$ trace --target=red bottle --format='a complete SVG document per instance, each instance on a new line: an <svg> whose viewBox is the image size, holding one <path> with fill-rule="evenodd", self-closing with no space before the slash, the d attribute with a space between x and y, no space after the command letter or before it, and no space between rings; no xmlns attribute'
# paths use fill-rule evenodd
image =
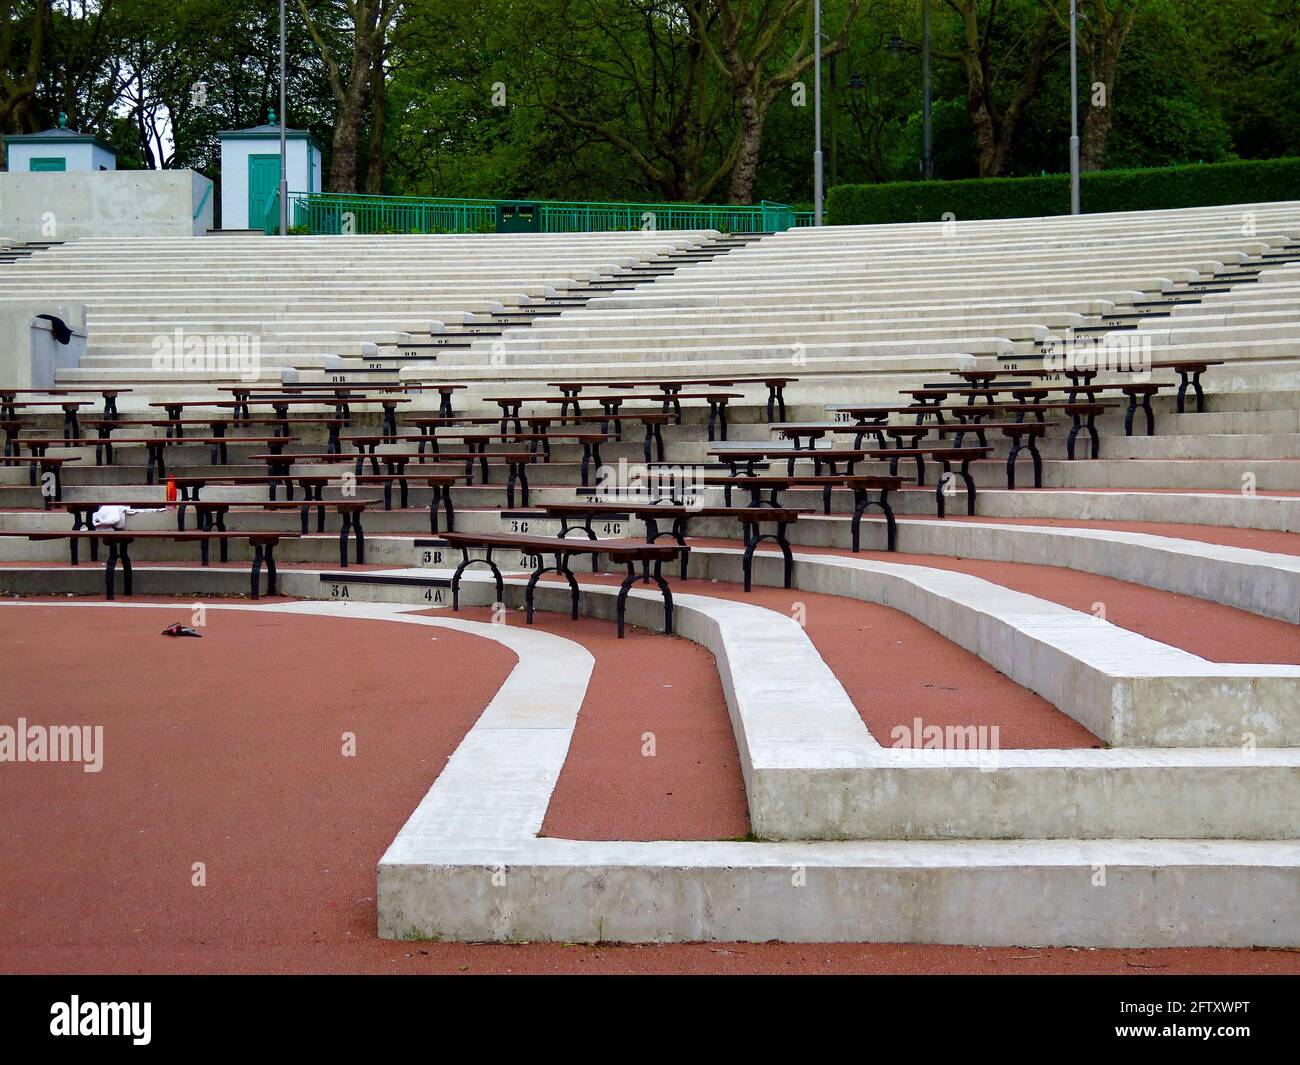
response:
<svg viewBox="0 0 1300 1065"><path fill-rule="evenodd" d="M165 497L168 502L177 501L177 492L174 479L169 477L166 484Z"/></svg>

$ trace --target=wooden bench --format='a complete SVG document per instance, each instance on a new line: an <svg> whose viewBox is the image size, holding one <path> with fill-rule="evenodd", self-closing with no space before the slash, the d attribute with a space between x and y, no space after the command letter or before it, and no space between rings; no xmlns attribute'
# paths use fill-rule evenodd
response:
<svg viewBox="0 0 1300 1065"><path fill-rule="evenodd" d="M851 405L826 407L830 411L855 420L851 423L844 421L838 431L856 433L855 446L859 446L863 435L877 435L878 442L883 446L885 442L879 433L889 422L890 416L898 414L914 417L916 425L922 424L932 416L938 424L946 424L945 414L950 414L959 421L974 423L986 418L997 417L1009 405L1004 403L991 403L976 405L963 404L957 405L912 403L905 405Z"/></svg>
<svg viewBox="0 0 1300 1065"><path fill-rule="evenodd" d="M787 535L787 527L798 520L801 512L793 509L758 506L740 507L703 507L668 504L576 503L542 504L542 513L561 520L560 538L575 530L583 531L591 541L598 538L591 526L592 520L630 513L645 524L647 543L655 543L660 536L671 536L680 550L680 569L682 580L687 578L690 547L687 542L687 529L690 518L733 518L740 523L745 549L742 561L745 591L751 590L752 557L759 543L769 539L776 543L783 555L785 564L784 587L790 588L792 583L793 558ZM763 523L775 523L775 533L760 533ZM660 529L659 521L672 520L670 529Z"/></svg>
<svg viewBox="0 0 1300 1065"><path fill-rule="evenodd" d="M601 388L609 390L628 390L638 387L656 387L667 397L672 397L684 388L698 387L725 388L751 383L762 383L768 390L766 412L768 421L773 422L774 411L779 411L780 418L784 419L786 413L784 391L787 384L798 382L796 377L741 376L702 378L668 378L627 380L569 381L547 382L548 387L558 388L564 396L574 401L574 410L578 412L577 399L585 388ZM680 403L676 403L676 413L680 424ZM567 413L567 406L561 406L562 413Z"/></svg>
<svg viewBox="0 0 1300 1065"><path fill-rule="evenodd" d="M119 395L133 392L132 388L114 388L110 389L92 388L76 388L57 387L48 389L28 388L0 388L0 420L14 417L12 409L18 395L44 395L59 396L97 394L104 400L104 408L103 412L105 417L118 417L118 412L116 400Z"/></svg>
<svg viewBox="0 0 1300 1065"><path fill-rule="evenodd" d="M360 518L366 507L379 500L350 499L324 501L220 500L132 501L87 501L65 502L63 506L73 518L73 530L92 530L91 517L102 506L119 506L143 509L175 509L177 514L177 531L186 531L186 508L194 508L200 531L215 529L226 532L225 516L233 508L254 508L273 511L300 510L301 536L309 536L309 511L315 506L318 519L317 531L323 533L325 529L325 513L328 508L340 513L340 566L348 566L347 544L350 532L355 540L355 559L358 564L364 563L364 535ZM228 544L223 540L219 542L220 562L228 562ZM70 541L71 562L77 564L77 541ZM97 561L97 542L91 541L91 561Z"/></svg>
<svg viewBox="0 0 1300 1065"><path fill-rule="evenodd" d="M148 455L146 484L155 484L155 474L159 479L166 475L164 452L168 447L185 446L211 446L211 465L228 465L228 446L232 444L261 445L278 451L286 445L297 441L291 437L228 437L224 436L177 438L133 437L68 439L60 438L19 438L17 444L28 448L31 456L44 455L49 448L88 447L95 448L95 465L102 466L106 457L108 465L114 465L114 448L120 445L145 446Z"/></svg>
<svg viewBox="0 0 1300 1065"><path fill-rule="evenodd" d="M675 406L677 424L681 422L680 403L681 399L702 399L708 402L710 411L707 422L708 440L713 441L720 430L720 439L727 439L727 407L731 398L743 398L741 393L677 393L663 396L660 413L669 413L669 408ZM562 417L570 404L574 405L574 415L581 415L576 397L561 397L512 396L508 397L485 397L501 408L500 426L503 433L513 421L516 431L522 431L520 407L526 403L560 404ZM643 401L648 397L632 394L609 394L584 397L597 403L602 407L603 421L620 414L624 403Z"/></svg>
<svg viewBox="0 0 1300 1065"><path fill-rule="evenodd" d="M260 574L265 563L267 574L266 595L276 595L276 573L274 549L282 539L297 539L297 534L280 532L268 533L225 532L212 530L177 532L170 531L82 530L78 531L0 531L0 536L23 537L33 541L56 540L89 540L95 545L101 540L107 544L109 551L105 566L106 598L113 601L115 571L120 561L123 574L123 595L133 595L131 561L129 555L129 545L136 540L171 540L175 542L199 542L203 566L210 564L209 549L211 542L221 543L233 540L247 540L253 548L254 554L251 570L251 599L259 599ZM73 564L78 564L74 553Z"/></svg>
<svg viewBox="0 0 1300 1065"><path fill-rule="evenodd" d="M167 400L150 402L150 406L164 409L170 422L183 423L186 408L211 408L231 410L235 424L252 419L251 405L271 406L277 421L288 422L290 406L296 405L334 406L338 418L349 426L352 420L351 403L380 403L384 410L383 427L384 432L396 432L396 405L400 402L410 402L409 397L387 398L361 397L335 402L328 397L302 396L269 396L265 397L250 397L246 400ZM178 423L178 435L184 435Z"/></svg>
<svg viewBox="0 0 1300 1065"><path fill-rule="evenodd" d="M993 452L990 446L969 447L944 445L920 445L915 441L932 431L926 426L885 427L885 432L896 434L896 447L858 449L818 448L807 450L795 450L787 448L767 448L727 450L715 449L708 453L728 466L732 477L741 474L739 467L743 462L745 475L753 476L757 465L762 461L783 460L787 461L787 476L793 477L795 460L801 459L814 462L814 477L822 476L823 467L829 467L830 476L855 474L854 465L863 460L888 461L890 476L897 476L899 459L912 458L916 465L916 482L919 487L926 485L925 460L928 456L939 463L945 476L940 479L937 500L939 516L944 516L943 487L947 477L953 475L952 464L959 463L960 467L956 474L962 478L967 488L969 513L974 513L975 487L969 471L970 461L987 457ZM1032 436L1018 423L995 426L1008 429L1022 435ZM973 432L973 426L939 427L936 431ZM903 446L904 437L912 440L911 446ZM845 465L843 472L834 468L841 463Z"/></svg>
<svg viewBox="0 0 1300 1065"><path fill-rule="evenodd" d="M396 432L396 412L398 405L413 402L409 396L379 395L351 392L343 396L291 394L267 392L261 389L233 389L228 389L234 396L232 403L236 417L251 418L251 407L269 405L281 419L287 418L290 405L334 405L337 415L350 423L352 404L379 404L384 412L382 421L384 432ZM225 406L226 401L222 401L215 405Z"/></svg>
<svg viewBox="0 0 1300 1065"><path fill-rule="evenodd" d="M237 419L233 417L220 417L181 419L158 418L128 421L96 419L83 419L81 424L95 430L98 437L108 440L115 429L163 428L168 437L174 437L178 428L182 434L186 425L207 425L211 437L225 437L230 426L245 427L255 425L275 426L277 436L290 437L290 425L303 426L324 426L327 430L327 451L339 451L339 429L347 424L343 419L311 417Z"/></svg>
<svg viewBox="0 0 1300 1065"><path fill-rule="evenodd" d="M49 478L53 491L47 494L42 483L42 492L45 509L49 509L50 501L62 502L62 469L65 464L79 462L80 456L70 456L64 457L43 455L22 457L17 455L0 456L0 465L15 465L26 464L30 465L29 486L36 487L37 481L37 471L39 467L42 482Z"/></svg>
<svg viewBox="0 0 1300 1065"><path fill-rule="evenodd" d="M1148 368L1152 370L1170 369L1179 374L1180 382L1177 392L1177 413L1185 413L1185 398L1189 385L1195 392L1197 413L1204 412L1205 406L1205 396L1200 380L1204 371L1210 367L1224 365L1226 360L1204 359L1175 359L1152 362Z"/></svg>
<svg viewBox="0 0 1300 1065"><path fill-rule="evenodd" d="M305 500L315 504L323 503L323 490L326 485L341 479L337 473L311 474L289 472L281 474L220 476L198 475L170 478L181 493L182 500L197 500L202 489L209 484L230 485L260 485L267 486L271 502L275 502L280 485L285 488L289 501L293 501L295 483L303 490ZM405 510L409 499L409 483L427 484L433 491L430 507L430 532L437 533L437 506L444 506L449 529L455 526L450 489L460 478L454 475L421 472L417 474L389 473L353 475L356 484L383 484L384 510L392 510L392 484L398 484L400 492L400 506Z"/></svg>
<svg viewBox="0 0 1300 1065"><path fill-rule="evenodd" d="M662 462L666 453L661 427L670 421L672 416L662 412L639 412L614 415L525 415L523 420L528 424L530 433L547 434L553 424L601 424L601 432L615 441L622 441L622 424L638 422L644 426L643 453L646 464L652 461L652 450Z"/></svg>
<svg viewBox="0 0 1300 1065"><path fill-rule="evenodd" d="M370 483L377 483L384 475L379 471L382 463L390 479L405 474L408 465L423 465L425 457L416 452L377 452L343 456L314 453L305 454L293 453L250 456L252 460L266 462L269 476L286 477L294 465L315 465L355 461L354 474L360 483L367 462L371 465ZM438 462L465 462L464 474L468 486L473 486L473 472L475 461L481 466L484 487L491 484L487 473L494 464L508 468L506 487L507 507L514 507L516 485L520 488L522 504L528 505L529 493L528 468L535 456L525 452L506 452L485 454L476 452L440 453ZM407 494L403 486L403 500Z"/></svg>
<svg viewBox="0 0 1300 1065"><path fill-rule="evenodd" d="M895 516L888 498L889 492L899 490L903 482L901 477L872 475L804 476L704 476L701 482L707 486L720 486L724 488L724 502L730 508L733 489L740 489L749 492L751 507L765 506L782 509L778 497L780 492L793 488L821 488L823 497L823 513L830 514L831 494L837 487L853 492L854 504L851 526L853 552L859 551L861 518L868 508L878 506L885 517L887 529L887 551L896 551L897 529ZM879 493L875 499L870 496L873 491ZM764 500L763 492L770 493Z"/></svg>
<svg viewBox="0 0 1300 1065"><path fill-rule="evenodd" d="M1154 414L1151 405L1151 400L1159 391L1162 385L1158 383L1131 383L1118 386L1120 391L1128 398L1128 404L1125 411L1125 436L1132 436L1134 416L1140 406L1145 416L1146 436L1154 436L1155 428Z"/></svg>
<svg viewBox="0 0 1300 1065"><path fill-rule="evenodd" d="M79 420L80 408L90 405L89 400L29 400L25 401L9 400L0 407L0 417L7 421L18 420L18 412L51 407L60 407L64 413L63 434L65 438L79 438L81 434Z"/></svg>
<svg viewBox="0 0 1300 1065"><path fill-rule="evenodd" d="M350 401L370 393L380 393L437 391L440 398L439 415L446 417L454 416L451 400L455 392L466 390L469 385L461 384L416 382L382 383L369 382L353 384L337 381L333 382L299 382L260 386L254 389L229 387L221 390L230 392L239 398L241 393L249 395L260 394L265 395L275 391L285 394L318 394L327 393L337 400Z"/></svg>
<svg viewBox="0 0 1300 1065"><path fill-rule="evenodd" d="M665 633L673 633L673 607L671 591L661 572L663 563L674 559L678 553L677 545L655 545L626 540L591 541L504 533L446 533L442 538L448 545L461 548L462 558L452 577L453 610L458 610L460 581L465 569L480 563L488 566L495 578L497 603L504 599L504 583L502 575L492 556L495 549L517 550L534 566L525 591L526 617L529 624L533 623L535 586L545 573L554 572L566 578L571 591L571 618L578 618L579 587L568 561L574 555L606 555L611 562L625 564L628 573L621 585L617 599L618 638L624 638L626 598L632 586L639 580L653 580L663 594L665 614ZM486 558L472 559L469 553L472 548L486 550ZM635 572L637 563L650 567L642 575ZM555 565L545 565L545 556L552 556ZM417 541L416 546L428 546L428 542Z"/></svg>
<svg viewBox="0 0 1300 1065"><path fill-rule="evenodd" d="M612 437L600 431L540 432L484 432L470 430L443 434L441 440L459 440L471 451L478 453L481 459L491 458L494 453L486 451L489 444L527 444L531 455L549 463L551 456L550 445L552 441L571 441L582 446L581 472L582 484L587 486L590 463L601 466L600 444L610 441ZM400 433L391 440L379 435L348 435L342 441L354 445L358 451L374 455L381 444L417 441L417 456L424 456L426 446L430 447L429 455L441 458L451 457L440 451L438 435L429 433L409 434ZM486 482L487 474L484 468L483 475Z"/></svg>

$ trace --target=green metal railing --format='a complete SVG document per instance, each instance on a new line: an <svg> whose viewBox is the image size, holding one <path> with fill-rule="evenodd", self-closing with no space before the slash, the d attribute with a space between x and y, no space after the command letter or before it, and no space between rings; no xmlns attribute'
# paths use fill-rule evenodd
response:
<svg viewBox="0 0 1300 1065"><path fill-rule="evenodd" d="M529 201L382 196L354 194L289 192L289 225L294 231L315 234L456 233L494 232L498 226L498 207L535 202L539 232L582 232L635 230L715 229L727 233L773 232L811 223L811 213L766 200L758 206L646 203ZM278 196L272 195L264 221L267 234L278 232Z"/></svg>

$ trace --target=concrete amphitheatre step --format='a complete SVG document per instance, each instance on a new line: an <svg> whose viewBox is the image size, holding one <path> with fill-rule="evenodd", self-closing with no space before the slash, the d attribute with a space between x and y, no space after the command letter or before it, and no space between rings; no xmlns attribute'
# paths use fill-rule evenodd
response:
<svg viewBox="0 0 1300 1065"><path fill-rule="evenodd" d="M770 344L750 343L636 347L628 345L598 349L531 349L527 341L494 346L491 342L475 341L470 351L459 355L463 359L479 358L485 361L497 355L531 364L575 362L577 357L590 362L676 362L707 363L741 359L762 361L783 360L788 363L797 358L820 359L931 355L940 354L989 355L1010 354L1015 346L1008 337L992 336L978 337L970 336L946 341L939 339L862 340L845 342L804 341L793 337L784 343Z"/></svg>
<svg viewBox="0 0 1300 1065"><path fill-rule="evenodd" d="M446 624L508 643L521 661L379 863L380 934L392 938L664 941L669 940L862 940L1118 946L1227 943L1287 945L1294 940L1299 849L1292 843L1271 841L1071 840L752 843L598 843L537 837L573 730L588 664L573 660L581 648L530 647L535 631L423 617L416 624ZM746 655L745 722L769 719L777 744L807 762L817 755L796 745L807 724L781 712L790 689L756 666L763 658ZM352 605L349 614L395 618L392 608ZM748 784L754 776L750 748L737 733ZM631 609L653 611L657 605L633 592ZM735 721L741 694L726 687ZM558 661L567 667L560 676L542 672ZM800 699L797 706L816 713L817 705ZM782 719L797 729L781 736Z"/></svg>
<svg viewBox="0 0 1300 1065"><path fill-rule="evenodd" d="M1176 538L1093 527L1066 527L943 520L927 517L899 523L898 548L905 553L1053 566L1101 575L1220 603L1257 614L1300 624L1300 557ZM792 544L849 550L851 500L835 492L832 515L808 514L788 530ZM691 525L692 537L734 537L735 523L696 518ZM880 550L884 544L884 520L873 517L863 519L862 546L868 550ZM460 527L483 531L501 526L488 515L462 515ZM573 492L540 488L533 492L536 503L574 501ZM820 492L805 492L809 499L800 501L797 493L787 493L783 500L796 507L820 503ZM1300 498L1283 499L1291 523L1295 521ZM706 505L722 505L721 490L712 490L701 498ZM1128 512L1110 520L1142 521L1141 515ZM1042 493L1033 497L1051 501L1058 493ZM1155 502L1167 497L1154 492L1146 497ZM534 520L534 528L549 528L545 520ZM1222 497L1205 498L1207 510ZM1171 493L1173 507L1184 497Z"/></svg>

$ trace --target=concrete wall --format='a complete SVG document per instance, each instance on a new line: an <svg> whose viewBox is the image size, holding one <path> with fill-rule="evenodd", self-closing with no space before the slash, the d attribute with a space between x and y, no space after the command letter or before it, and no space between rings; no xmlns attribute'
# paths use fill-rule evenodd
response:
<svg viewBox="0 0 1300 1065"><path fill-rule="evenodd" d="M0 386L19 388L47 388L53 386L55 369L76 367L86 349L86 306L81 304L60 304L49 302L16 299L0 301ZM61 345L54 338L51 323L43 319L35 319L37 314L50 314L62 319L74 332L68 345Z"/></svg>
<svg viewBox="0 0 1300 1065"><path fill-rule="evenodd" d="M12 239L68 240L82 237L202 235L212 224L211 193L199 211L204 191L212 186L210 180L191 170L43 173L0 173L0 236Z"/></svg>

